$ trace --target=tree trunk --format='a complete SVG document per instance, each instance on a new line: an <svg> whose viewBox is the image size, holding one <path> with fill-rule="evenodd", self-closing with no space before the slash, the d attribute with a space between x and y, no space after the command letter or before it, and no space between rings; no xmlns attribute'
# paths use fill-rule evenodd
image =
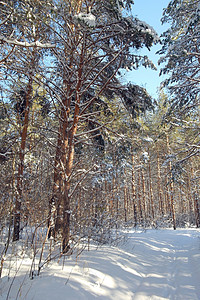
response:
<svg viewBox="0 0 200 300"><path fill-rule="evenodd" d="M170 160L169 165L169 169L170 177L169 181L170 195L170 201L172 217L173 223L173 227L175 231L176 229L176 218L175 211L174 200L173 191L174 193L173 189L172 172L172 164ZM170 155L169 137L167 134L166 138L167 150L168 155Z"/></svg>
<svg viewBox="0 0 200 300"><path fill-rule="evenodd" d="M140 173L140 169L138 172L138 207L139 211L140 223L144 222L143 221L143 215L141 199L141 182Z"/></svg>
<svg viewBox="0 0 200 300"><path fill-rule="evenodd" d="M153 195L152 180L151 167L151 163L149 158L148 164L149 178L149 186L150 202L150 211L151 217L154 221L154 206ZM149 156L150 158L150 154L149 152Z"/></svg>
<svg viewBox="0 0 200 300"><path fill-rule="evenodd" d="M146 188L145 184L144 171L142 167L141 170L141 174L142 190L142 207L144 218L144 222L146 222Z"/></svg>
<svg viewBox="0 0 200 300"><path fill-rule="evenodd" d="M134 225L136 228L137 224L137 211L136 196L135 178L135 168L134 157L132 153L132 199L133 207L134 221Z"/></svg>
<svg viewBox="0 0 200 300"><path fill-rule="evenodd" d="M48 223L49 233L48 238L53 237L54 239L56 238L56 234L59 230L59 221L57 221L57 213L59 218L60 214L59 210L60 204L59 200L60 202L61 186L60 188L61 180L61 170L60 166L61 152L61 128L60 126L59 132L59 136L58 136L56 152L54 166L54 170L53 187L53 191L52 196L49 202L49 212ZM56 223L58 227L56 229Z"/></svg>
<svg viewBox="0 0 200 300"><path fill-rule="evenodd" d="M200 213L198 199L198 192L196 184L194 178L195 178L193 164L191 161L191 175L194 181L193 186L193 191L192 195L193 193L194 209L195 219L196 227L199 228L200 226Z"/></svg>
<svg viewBox="0 0 200 300"><path fill-rule="evenodd" d="M158 193L159 207L159 211L160 211L162 216L164 215L163 206L162 194L161 189L161 177L160 162L159 149L157 149L157 177Z"/></svg>
<svg viewBox="0 0 200 300"><path fill-rule="evenodd" d="M51 226L51 232L55 231L54 237L59 239L61 234L62 244L62 250L65 254L69 249L70 225L70 189L71 181L70 177L73 165L74 155L74 139L77 129L79 119L79 115L80 107L79 109L80 97L80 89L82 84L83 58L83 53L84 45L81 54L78 75L78 80L76 88L75 108L74 109L73 121L69 121L69 116L71 100L73 92L69 83L63 82L64 86L66 86L66 97L62 103L59 132L56 154L54 170L54 177L53 194L52 198L50 202L50 206L49 219L54 220ZM54 214L54 208L56 211Z"/></svg>
<svg viewBox="0 0 200 300"><path fill-rule="evenodd" d="M19 157L19 162L17 178L17 192L15 201L14 212L14 226L13 237L13 241L15 241L19 240L20 227L21 217L21 205L22 199L23 179L24 164L25 152L25 148L26 144L27 136L29 121L30 101L32 89L32 85L33 79L31 75L27 88L27 91L25 97L25 104L24 116L23 125L21 133L21 139Z"/></svg>

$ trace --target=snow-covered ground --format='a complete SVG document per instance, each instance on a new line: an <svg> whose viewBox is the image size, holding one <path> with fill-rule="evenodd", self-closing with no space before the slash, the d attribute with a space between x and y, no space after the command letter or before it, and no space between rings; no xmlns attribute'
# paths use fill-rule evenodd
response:
<svg viewBox="0 0 200 300"><path fill-rule="evenodd" d="M40 276L36 276L33 280L30 280L29 275L31 261L26 255L21 261L19 257L14 259L6 259L2 276L0 280L0 300L10 299L15 300L19 299L36 300L79 300L102 299L125 300L133 299L138 300L152 299L157 300L167 299L188 300L200 300L200 231L195 229L181 229L175 231L171 229L158 230L135 231L133 230L125 231L126 239L116 247L105 245L98 248L90 245L90 251L84 250L76 260L75 253L70 257L60 260L52 261L41 271Z"/></svg>

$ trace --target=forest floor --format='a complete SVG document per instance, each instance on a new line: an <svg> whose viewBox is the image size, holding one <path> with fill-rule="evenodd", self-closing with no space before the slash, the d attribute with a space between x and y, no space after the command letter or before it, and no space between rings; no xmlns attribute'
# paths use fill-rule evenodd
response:
<svg viewBox="0 0 200 300"><path fill-rule="evenodd" d="M22 257L11 256L6 259L0 284L0 299L5 300L9 299L16 300L22 299L27 300L83 300L102 299L125 300L133 299L136 300L143 300L147 299L158 300L170 299L175 300L200 300L200 230L194 229L179 229L175 231L171 229L166 229L154 230L150 229L144 231L126 230L122 233L125 237L123 241L121 240L117 246L104 245L97 247L91 244L88 252L87 247L77 258L75 253L71 256L58 261L53 260L41 270L40 275L31 280L29 277L31 261L27 254Z"/></svg>

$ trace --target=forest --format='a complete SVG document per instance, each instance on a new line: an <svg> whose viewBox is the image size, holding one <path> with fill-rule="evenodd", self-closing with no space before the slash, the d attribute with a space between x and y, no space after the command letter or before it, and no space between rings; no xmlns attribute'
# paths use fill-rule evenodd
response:
<svg viewBox="0 0 200 300"><path fill-rule="evenodd" d="M200 66L200 2L196 0L171 0L164 10L161 22L170 26L160 37L150 25L134 17L134 0L2 0L0 5L0 201L1 264L0 269L0 278L7 253L12 246L25 239L30 248L40 239L40 259L47 243L51 243L51 247L59 247L59 255L71 255L76 247L84 241L88 244L92 241L103 245L114 238L112 233L121 228L173 228L200 227L200 135L200 104L199 100ZM153 99L145 88L131 82L123 85L123 70L136 70L140 68L150 68L156 70L154 63L145 55L140 55L140 49L145 48L149 49L156 44L161 45L158 53L160 72L165 78L158 90L158 99Z"/></svg>

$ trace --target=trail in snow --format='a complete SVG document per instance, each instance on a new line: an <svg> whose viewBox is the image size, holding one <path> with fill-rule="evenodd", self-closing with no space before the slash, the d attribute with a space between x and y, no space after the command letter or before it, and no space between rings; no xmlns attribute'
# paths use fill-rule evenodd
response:
<svg viewBox="0 0 200 300"><path fill-rule="evenodd" d="M162 230L158 231L147 231L147 233L137 237L138 241L137 242L138 249L142 250L141 256L144 256L143 265L143 277L135 291L132 299L159 299L196 300L200 299L200 244L199 235L197 232L189 230L179 230L175 231L169 230ZM138 252L137 258L140 256Z"/></svg>
<svg viewBox="0 0 200 300"><path fill-rule="evenodd" d="M103 246L97 249L93 246L90 251L84 251L76 262L71 258L67 259L64 264L53 262L41 272L41 275L33 280L30 280L27 275L30 268L31 261L26 257L22 262L21 267L11 287L12 278L8 281L8 270L4 269L3 277L0 283L0 300L5 300L8 294L8 288L11 286L9 297L8 299L47 300L79 300L107 299L114 300L162 300L166 299L175 300L200 300L200 231L193 229L183 229L174 231L169 229L163 230L148 230L144 232L127 231L123 233L127 236L126 242L117 247ZM14 273L14 261L12 261L13 267L13 275ZM8 262L5 266L9 267Z"/></svg>

